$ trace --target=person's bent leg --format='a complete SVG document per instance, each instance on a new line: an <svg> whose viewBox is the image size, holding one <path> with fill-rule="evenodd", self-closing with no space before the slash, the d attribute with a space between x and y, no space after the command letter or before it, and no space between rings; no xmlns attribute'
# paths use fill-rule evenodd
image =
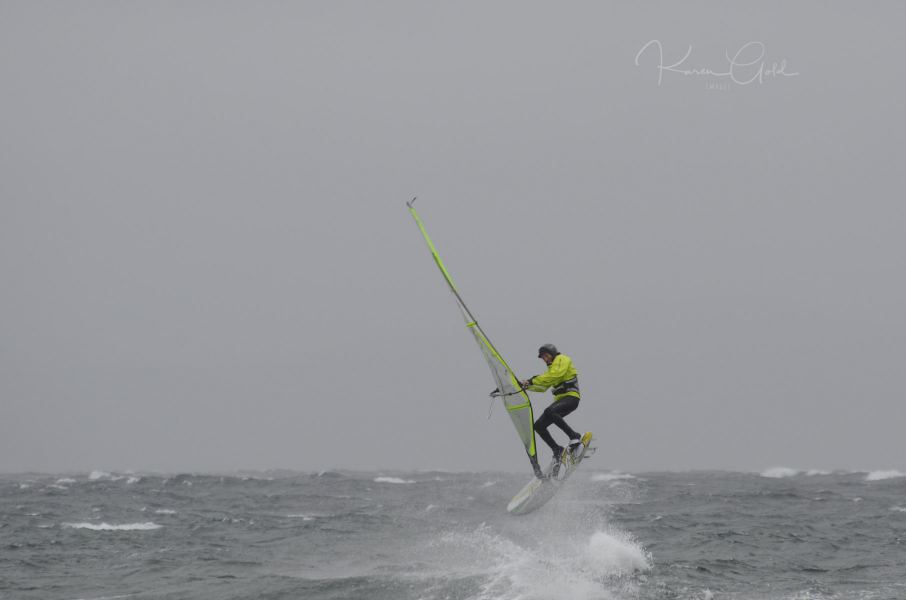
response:
<svg viewBox="0 0 906 600"><path fill-rule="evenodd" d="M565 433L569 436L570 440L576 440L581 438L581 435L571 428L565 421L563 417L576 410L579 404L579 398L572 396L567 396L549 406L545 411L546 416L550 411L549 418L551 423L556 425Z"/></svg>

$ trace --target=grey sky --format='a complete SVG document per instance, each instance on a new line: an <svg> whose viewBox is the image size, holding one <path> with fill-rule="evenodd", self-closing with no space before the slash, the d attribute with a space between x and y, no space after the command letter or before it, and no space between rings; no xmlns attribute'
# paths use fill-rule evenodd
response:
<svg viewBox="0 0 906 600"><path fill-rule="evenodd" d="M584 402L569 422L599 434L598 468L905 468L906 319L903 68L903 3L617 3L11 2L0 3L0 384L0 470L359 468L527 469L527 462L500 406L487 422L490 378L403 204L418 194L420 213L472 310L519 374L542 371L534 349L550 340L574 357L581 374ZM726 70L727 57L752 41L763 42L765 70L785 59L787 73L743 86L720 77L664 72L660 87L654 49L635 56L649 40L660 40L668 65L694 47L684 68ZM535 395L536 412L550 401Z"/></svg>

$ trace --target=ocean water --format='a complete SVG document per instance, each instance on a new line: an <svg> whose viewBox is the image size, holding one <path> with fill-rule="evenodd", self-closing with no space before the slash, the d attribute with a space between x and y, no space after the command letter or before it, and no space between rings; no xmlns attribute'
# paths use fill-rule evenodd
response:
<svg viewBox="0 0 906 600"><path fill-rule="evenodd" d="M893 470L864 473L805 472L781 468L758 473L703 472L626 474L581 468L552 502L534 514L514 518L505 512L507 501L527 480L527 475L507 473L387 472L259 473L250 475L30 474L0 476L0 598L53 600L134 598L211 599L397 600L788 599L906 599L906 476Z"/></svg>

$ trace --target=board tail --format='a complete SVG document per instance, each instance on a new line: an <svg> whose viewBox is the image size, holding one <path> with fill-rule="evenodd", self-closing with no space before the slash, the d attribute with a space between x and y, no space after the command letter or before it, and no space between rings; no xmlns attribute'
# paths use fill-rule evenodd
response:
<svg viewBox="0 0 906 600"><path fill-rule="evenodd" d="M567 452L564 452L561 459L564 467L566 467L567 471L568 472L575 468L586 456L590 456L595 450L588 447L593 439L593 432L586 432L581 439L581 445L575 453L571 454Z"/></svg>

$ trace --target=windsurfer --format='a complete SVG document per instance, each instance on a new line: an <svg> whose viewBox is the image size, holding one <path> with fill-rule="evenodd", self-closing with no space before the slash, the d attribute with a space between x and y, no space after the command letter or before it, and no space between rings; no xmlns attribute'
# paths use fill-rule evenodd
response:
<svg viewBox="0 0 906 600"><path fill-rule="evenodd" d="M552 477L557 475L564 450L553 438L548 430L550 424L555 424L568 436L570 441L566 451L574 455L582 448L581 435L571 428L563 418L577 409L580 399L577 372L570 357L559 352L554 344L545 344L539 348L538 355L548 367L547 372L520 382L524 389L535 392L544 392L551 387L554 400L534 423L534 429L548 445L553 453ZM538 469L534 470L538 476Z"/></svg>

